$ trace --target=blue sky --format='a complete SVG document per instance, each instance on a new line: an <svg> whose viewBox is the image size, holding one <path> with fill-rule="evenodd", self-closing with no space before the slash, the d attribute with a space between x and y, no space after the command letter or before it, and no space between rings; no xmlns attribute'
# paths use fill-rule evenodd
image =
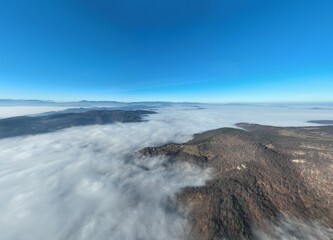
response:
<svg viewBox="0 0 333 240"><path fill-rule="evenodd" d="M17 98L67 100L93 99L98 100L143 101L150 100L173 101L232 102L299 101L333 101L333 1L329 0L250 0L107 0L1 0L0 5L0 98Z"/></svg>

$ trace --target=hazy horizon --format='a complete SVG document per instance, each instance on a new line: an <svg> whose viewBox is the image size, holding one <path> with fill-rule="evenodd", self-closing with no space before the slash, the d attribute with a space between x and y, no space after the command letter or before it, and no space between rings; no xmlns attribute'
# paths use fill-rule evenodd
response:
<svg viewBox="0 0 333 240"><path fill-rule="evenodd" d="M177 101L167 100L163 101L153 100L142 100L138 99L137 101L125 101L115 100L111 98L99 99L52 99L22 98L4 98L0 100L1 101L11 101L19 103L20 102L30 102L28 101L39 103L37 102L48 103L68 103L91 102L100 102L131 103L143 103L147 102L154 103L191 103L196 104L194 103L211 104L281 104L304 104L322 104L320 103L326 104L333 103L333 100L321 101L320 100L316 101L260 101L219 101L215 102L201 101Z"/></svg>

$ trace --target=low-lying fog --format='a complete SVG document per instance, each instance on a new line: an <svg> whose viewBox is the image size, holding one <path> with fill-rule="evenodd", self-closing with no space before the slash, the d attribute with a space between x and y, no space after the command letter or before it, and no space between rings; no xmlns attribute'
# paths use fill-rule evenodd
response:
<svg viewBox="0 0 333 240"><path fill-rule="evenodd" d="M3 118L13 117L17 116L38 114L46 112L57 111L59 111L67 109L68 107L47 106L0 106L0 119Z"/></svg>
<svg viewBox="0 0 333 240"><path fill-rule="evenodd" d="M112 239L119 240L154 239L184 239L189 235L185 211L175 204L174 197L183 187L203 185L210 176L210 169L203 170L187 164L168 164L167 158L141 158L136 152L144 147L155 146L170 142L183 142L189 140L194 133L221 127L230 126L238 122L246 122L285 126L314 125L306 123L306 120L333 119L333 111L329 109L315 109L300 107L231 106L180 106L157 109L159 113L148 116L147 122L135 123L119 123L111 125L79 127L63 130L53 133L5 139L0 140L0 240L36 240L43 239L53 240L84 239L95 240Z"/></svg>

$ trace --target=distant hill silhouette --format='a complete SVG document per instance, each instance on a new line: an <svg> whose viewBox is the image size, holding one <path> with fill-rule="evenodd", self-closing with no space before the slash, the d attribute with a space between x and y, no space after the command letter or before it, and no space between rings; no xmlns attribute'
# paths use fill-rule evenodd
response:
<svg viewBox="0 0 333 240"><path fill-rule="evenodd" d="M91 110L86 112L54 113L42 116L27 116L13 117L4 119L0 119L0 138L12 137L26 135L32 135L50 132L66 128L77 126L83 126L97 124L108 124L116 122L138 122L142 121L142 117L147 114L152 114L156 112L141 110L132 111L116 110Z"/></svg>

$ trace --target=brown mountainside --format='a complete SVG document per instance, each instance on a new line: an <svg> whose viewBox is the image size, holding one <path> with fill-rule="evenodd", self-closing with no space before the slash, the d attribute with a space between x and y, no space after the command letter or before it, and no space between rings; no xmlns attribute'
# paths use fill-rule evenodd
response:
<svg viewBox="0 0 333 240"><path fill-rule="evenodd" d="M286 128L282 128L241 123L236 125L247 130L225 128L209 131L195 135L193 140L183 144L168 144L160 147L143 149L141 153L148 156L159 155L166 155L176 161L185 161L197 164L202 167L209 167L213 169L213 177L203 187L189 187L183 190L179 197L181 203L189 209L189 215L193 230L193 238L202 239L255 239L254 228L269 232L272 223L276 223L282 218L292 217L304 221L316 221L327 227L333 228L333 126Z"/></svg>

